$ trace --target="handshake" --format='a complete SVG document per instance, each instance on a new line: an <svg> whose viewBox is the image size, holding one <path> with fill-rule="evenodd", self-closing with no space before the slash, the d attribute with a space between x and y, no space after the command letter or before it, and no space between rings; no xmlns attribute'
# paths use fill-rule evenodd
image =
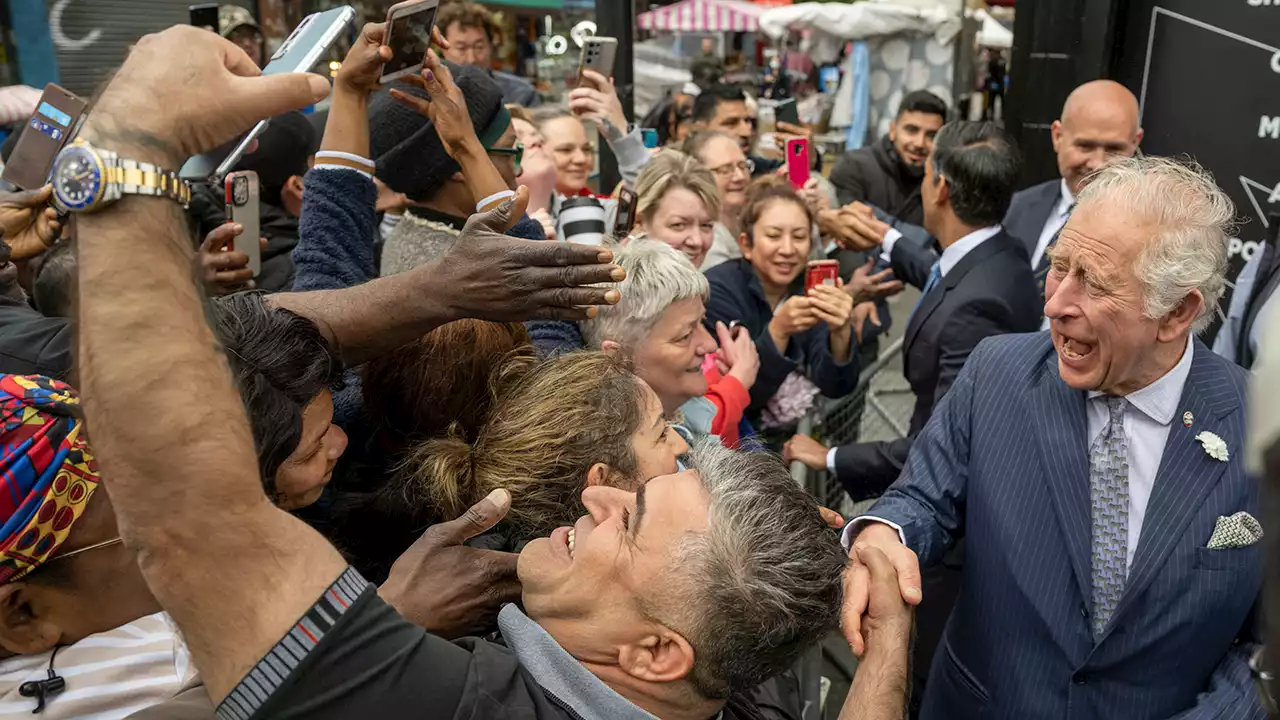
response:
<svg viewBox="0 0 1280 720"><path fill-rule="evenodd" d="M874 249L883 243L890 226L876 218L872 209L863 203L855 202L840 208L820 210L817 214L818 225L824 237L830 237L846 250L859 251L868 251Z"/></svg>
<svg viewBox="0 0 1280 720"><path fill-rule="evenodd" d="M844 600L841 620L842 630L854 653L865 662L871 657L891 657L898 652L905 655L911 634L913 607L922 601L920 570L915 553L903 545L896 530L888 525L873 520L854 536L844 580Z"/></svg>

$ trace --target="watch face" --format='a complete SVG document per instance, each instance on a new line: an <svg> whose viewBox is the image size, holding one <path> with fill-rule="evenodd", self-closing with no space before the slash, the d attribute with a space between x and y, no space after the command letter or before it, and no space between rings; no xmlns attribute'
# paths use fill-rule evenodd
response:
<svg viewBox="0 0 1280 720"><path fill-rule="evenodd" d="M71 210L83 210L93 205L101 197L103 190L103 167L95 155L86 148L78 146L69 146L57 158L53 173L54 190L59 200Z"/></svg>

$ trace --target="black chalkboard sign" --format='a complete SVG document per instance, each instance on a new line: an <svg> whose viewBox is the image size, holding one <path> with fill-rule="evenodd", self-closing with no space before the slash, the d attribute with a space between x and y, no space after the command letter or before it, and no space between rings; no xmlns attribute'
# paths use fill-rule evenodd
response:
<svg viewBox="0 0 1280 720"><path fill-rule="evenodd" d="M1131 4L1116 76L1139 95L1146 135L1141 148L1148 154L1174 156L1189 155L1213 173L1218 183L1234 199L1241 222L1238 237L1231 245L1232 277L1259 246L1269 225L1267 214L1280 211L1280 0L1140 0Z"/></svg>

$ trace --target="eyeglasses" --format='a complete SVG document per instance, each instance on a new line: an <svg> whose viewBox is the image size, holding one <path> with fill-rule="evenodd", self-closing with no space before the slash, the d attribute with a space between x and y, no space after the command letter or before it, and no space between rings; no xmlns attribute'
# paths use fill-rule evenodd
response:
<svg viewBox="0 0 1280 720"><path fill-rule="evenodd" d="M524 151L525 149L522 143L516 142L513 148L507 148L485 147L486 153L512 157L514 162L515 172L518 177L521 170Z"/></svg>
<svg viewBox="0 0 1280 720"><path fill-rule="evenodd" d="M749 159L735 163L730 163L713 168L711 168L711 172L721 177L731 177L735 170L743 172L749 176L754 173L755 165L754 161Z"/></svg>

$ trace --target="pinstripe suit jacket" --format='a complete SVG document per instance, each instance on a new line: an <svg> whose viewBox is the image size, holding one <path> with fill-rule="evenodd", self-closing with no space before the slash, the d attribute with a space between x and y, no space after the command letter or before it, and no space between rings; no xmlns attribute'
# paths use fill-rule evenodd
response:
<svg viewBox="0 0 1280 720"><path fill-rule="evenodd" d="M1260 518L1257 486L1243 468L1245 373L1196 342L1193 363L1179 407L1194 414L1193 427L1184 427L1179 412L1170 431L1124 594L1103 637L1095 643L1090 628L1090 505L1084 392L1072 390L1061 380L1049 333L991 337L978 346L913 446L904 473L868 514L896 522L924 567L937 562L958 536L967 540L963 587L932 665L921 717L927 720L981 718L1037 719L1264 718L1247 669L1247 654L1258 635L1252 618L1262 582L1260 546L1217 551L1206 548L1217 518L1245 510ZM1227 442L1230 461L1210 459L1195 437L1211 430Z"/></svg>

